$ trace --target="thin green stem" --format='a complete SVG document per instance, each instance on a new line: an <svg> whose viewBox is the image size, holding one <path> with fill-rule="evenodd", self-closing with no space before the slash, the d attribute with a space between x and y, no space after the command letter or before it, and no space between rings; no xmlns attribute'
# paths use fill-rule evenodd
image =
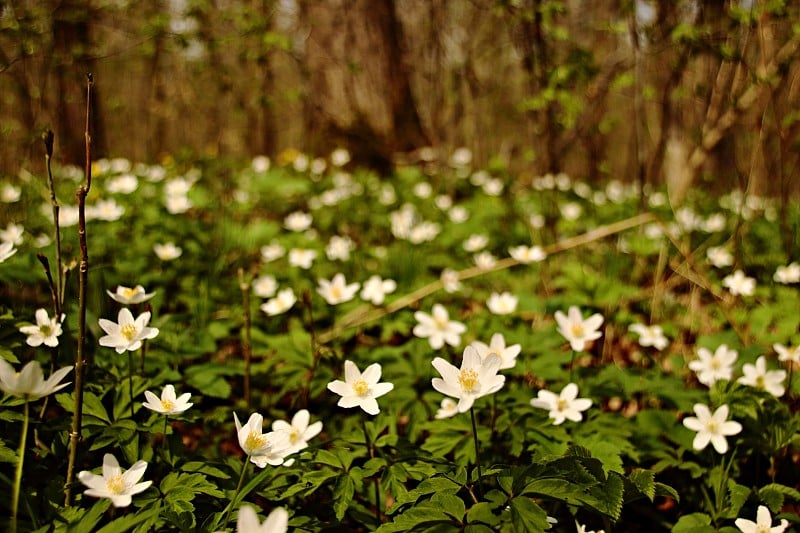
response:
<svg viewBox="0 0 800 533"><path fill-rule="evenodd" d="M569 383L573 383L573 376L574 362L576 355L576 351L572 349L572 352L569 367Z"/></svg>
<svg viewBox="0 0 800 533"><path fill-rule="evenodd" d="M234 494L230 504L229 505L224 519L222 525L222 529L225 530L229 521L231 513L236 503L237 499L242 487L250 458L250 455L247 455L244 462L238 483Z"/></svg>
<svg viewBox="0 0 800 533"><path fill-rule="evenodd" d="M478 480L478 492L479 498L483 498L482 475L479 448L478 434L476 420L474 412L474 407L470 407L470 413L473 433L473 437L475 450L476 460L476 464Z"/></svg>
<svg viewBox="0 0 800 533"><path fill-rule="evenodd" d="M167 437L168 419L168 415L165 415L164 423L163 438L162 447L165 451L167 448Z"/></svg>
<svg viewBox="0 0 800 533"><path fill-rule="evenodd" d="M380 485L378 477L373 477L373 481L375 497L375 517L378 525L382 524L380 501L381 503L380 494ZM371 439L370 440L366 425L366 421L362 416L362 427L364 434L365 441L370 459L374 458L374 448Z"/></svg>
<svg viewBox="0 0 800 533"><path fill-rule="evenodd" d="M128 353L129 359L129 390L130 402L131 418L134 418L135 414L134 409L133 379L134 364L133 361L133 353L129 349Z"/></svg>
<svg viewBox="0 0 800 533"><path fill-rule="evenodd" d="M10 532L16 533L17 529L18 511L19 498L20 494L24 459L29 422L29 405L26 397L24 403L23 425L18 454L18 458L13 487Z"/></svg>

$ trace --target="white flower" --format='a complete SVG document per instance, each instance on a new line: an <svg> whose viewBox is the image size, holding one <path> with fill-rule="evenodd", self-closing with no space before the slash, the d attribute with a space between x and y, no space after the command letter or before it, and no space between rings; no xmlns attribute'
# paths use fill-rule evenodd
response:
<svg viewBox="0 0 800 533"><path fill-rule="evenodd" d="M435 419L442 419L449 418L457 414L458 414L458 403L449 397L445 398L441 401L440 407L435 415Z"/></svg>
<svg viewBox="0 0 800 533"><path fill-rule="evenodd" d="M460 369L440 357L436 357L431 364L440 373L441 378L432 378L432 385L435 390L450 397L458 399L457 412L462 413L470 409L476 399L493 393L499 390L505 384L505 377L497 373L502 362L499 356L491 355L484 361L474 347L470 345L464 349L462 363Z"/></svg>
<svg viewBox="0 0 800 533"><path fill-rule="evenodd" d="M265 298L270 298L274 296L277 290L278 286L276 279L270 275L263 275L253 280L252 285L253 291L258 297Z"/></svg>
<svg viewBox="0 0 800 533"><path fill-rule="evenodd" d="M605 533L603 529L595 531L593 530L587 530L585 525L582 525L576 521L576 533Z"/></svg>
<svg viewBox="0 0 800 533"><path fill-rule="evenodd" d="M778 361L790 361L796 363L800 363L800 345L795 346L793 347L789 346L785 346L776 342L773 346L774 350L779 354Z"/></svg>
<svg viewBox="0 0 800 533"><path fill-rule="evenodd" d="M586 344L603 336L599 329L603 321L602 315L596 313L584 320L578 307L574 306L570 306L567 315L560 311L555 311L555 318L558 324L557 331L570 342L571 349L578 352L582 351L586 348Z"/></svg>
<svg viewBox="0 0 800 533"><path fill-rule="evenodd" d="M757 510L757 522L742 518L737 518L735 522L736 527L743 533L783 533L789 526L789 522L785 519L781 519L780 525L772 527L773 520L768 508L760 504Z"/></svg>
<svg viewBox="0 0 800 533"><path fill-rule="evenodd" d="M313 219L311 215L303 212L297 211L286 216L284 220L284 226L291 231L298 232L304 231L310 228Z"/></svg>
<svg viewBox="0 0 800 533"><path fill-rule="evenodd" d="M151 299L156 293L147 293L142 285L138 285L132 288L120 285L118 285L114 293L107 290L107 294L115 301L124 305L139 304Z"/></svg>
<svg viewBox="0 0 800 533"><path fill-rule="evenodd" d="M445 268L441 273L440 277L443 287L446 292L451 293L456 292L461 289L461 284L459 278L459 273L454 270L449 268Z"/></svg>
<svg viewBox="0 0 800 533"><path fill-rule="evenodd" d="M759 356L755 364L744 364L742 370L744 375L737 380L738 383L765 390L774 396L779 397L783 395L785 391L783 382L787 374L785 370L767 370L765 356Z"/></svg>
<svg viewBox="0 0 800 533"><path fill-rule="evenodd" d="M186 196L192 187L192 181L184 177L177 177L166 182L164 186L164 194L168 197Z"/></svg>
<svg viewBox="0 0 800 533"><path fill-rule="evenodd" d="M322 174L326 170L327 166L327 162L322 158L315 158L311 161L309 169L311 173L318 176Z"/></svg>
<svg viewBox="0 0 800 533"><path fill-rule="evenodd" d="M500 178L490 178L482 185L482 189L485 194L489 196L499 196L502 192L504 188L504 184Z"/></svg>
<svg viewBox="0 0 800 533"><path fill-rule="evenodd" d="M7 203L14 203L20 200L21 194L21 189L5 182L0 190L0 202Z"/></svg>
<svg viewBox="0 0 800 533"><path fill-rule="evenodd" d="M497 261L495 257L491 253L487 251L483 251L474 255L473 260L476 266L481 269L485 270L489 270L495 266Z"/></svg>
<svg viewBox="0 0 800 533"><path fill-rule="evenodd" d="M0 242L0 264L15 254L17 250L12 242Z"/></svg>
<svg viewBox="0 0 800 533"><path fill-rule="evenodd" d="M122 308L118 314L118 324L106 319L99 319L99 326L108 334L100 338L98 342L101 346L114 348L116 352L121 354L127 350L132 351L138 350L141 346L144 340L155 338L159 333L159 329L147 326L151 316L150 312L145 312L141 314L134 320L132 313L126 308Z"/></svg>
<svg viewBox="0 0 800 533"><path fill-rule="evenodd" d="M528 221L530 225L533 229L540 229L544 227L546 222L545 217L541 214L536 213L530 215Z"/></svg>
<svg viewBox="0 0 800 533"><path fill-rule="evenodd" d="M629 326L629 330L639 335L639 344L643 347L651 346L656 348L659 351L664 349L669 343L668 339L665 337L661 326L655 325L649 326L639 323L634 323Z"/></svg>
<svg viewBox="0 0 800 533"><path fill-rule="evenodd" d="M277 296L269 300L260 306L260 309L268 315L273 316L286 312L295 304L297 300L292 288L287 288L278 292Z"/></svg>
<svg viewBox="0 0 800 533"><path fill-rule="evenodd" d="M535 262L540 262L546 258L546 254L541 246L534 246L530 247L522 245L509 248L509 252L510 256L519 262L525 264Z"/></svg>
<svg viewBox="0 0 800 533"><path fill-rule="evenodd" d="M341 167L345 165L349 162L351 158L350 154L347 149L343 148L337 148L331 152L330 157L331 164L336 167Z"/></svg>
<svg viewBox="0 0 800 533"><path fill-rule="evenodd" d="M45 382L40 363L36 361L31 361L24 365L20 372L16 372L9 362L0 357L0 390L10 395L34 400L53 393L69 385L69 383L58 383L72 370L72 366L63 367L56 371L55 370Z"/></svg>
<svg viewBox="0 0 800 533"><path fill-rule="evenodd" d="M147 467L147 462L140 460L133 464L129 470L123 472L117 460L113 454L105 453L103 460L102 475L94 474L88 471L82 471L77 474L79 480L89 488L83 492L88 496L110 499L115 507L126 507L131 504L133 495L143 492L151 486L152 481L139 482Z"/></svg>
<svg viewBox="0 0 800 533"><path fill-rule="evenodd" d="M381 305L384 301L386 294L390 294L396 290L397 286L395 281L391 279L382 280L379 275L372 275L364 284L360 296L363 300L371 302L376 305Z"/></svg>
<svg viewBox="0 0 800 533"><path fill-rule="evenodd" d="M793 262L785 266L778 266L773 276L774 281L783 284L789 284L800 283L800 263Z"/></svg>
<svg viewBox="0 0 800 533"><path fill-rule="evenodd" d="M465 167L469 166L472 160L472 152L469 148L465 147L460 147L455 149L451 155L450 160L450 165L454 167Z"/></svg>
<svg viewBox="0 0 800 533"><path fill-rule="evenodd" d="M323 279L321 278L318 280L319 284L317 291L326 301L329 305L334 305L352 300L360 287L360 283L355 283L347 284L343 273L336 273L332 280Z"/></svg>
<svg viewBox="0 0 800 533"><path fill-rule="evenodd" d="M706 252L706 257L708 262L717 268L722 268L730 266L733 264L733 256L725 247L709 247Z"/></svg>
<svg viewBox="0 0 800 533"><path fill-rule="evenodd" d="M87 217L94 219L106 221L116 221L124 214L125 209L121 206L113 199L99 200L93 207L87 209Z"/></svg>
<svg viewBox="0 0 800 533"><path fill-rule="evenodd" d="M742 429L741 424L735 421L727 421L729 409L727 405L720 406L712 415L708 406L699 403L694 405L694 411L697 416L684 418L683 425L689 429L698 432L693 441L693 448L699 451L704 449L710 442L718 453L723 454L727 452L728 448L726 437L740 433Z"/></svg>
<svg viewBox="0 0 800 533"><path fill-rule="evenodd" d="M434 304L431 315L421 311L414 312L414 317L419 322L413 329L413 334L420 338L428 338L430 346L434 349L441 349L445 343L451 346L458 346L461 341L460 335L466 331L466 326L462 323L450 320L447 310L440 304Z"/></svg>
<svg viewBox="0 0 800 533"><path fill-rule="evenodd" d="M298 249L294 248L289 251L289 255L288 259L291 266L307 269L311 268L313 262L317 255L316 251L309 249Z"/></svg>
<svg viewBox="0 0 800 533"><path fill-rule="evenodd" d="M189 409L194 404L188 401L191 397L191 393L183 393L180 397L176 397L175 387L171 384L167 384L163 389L160 398L150 391L145 391L146 402L143 402L143 406L153 411L169 416L169 415L181 413Z"/></svg>
<svg viewBox="0 0 800 533"><path fill-rule="evenodd" d="M470 252L477 252L485 248L489 241L488 237L483 234L473 234L463 243L463 247L465 251Z"/></svg>
<svg viewBox="0 0 800 533"><path fill-rule="evenodd" d="M443 194L435 197L434 199L434 203L436 207L443 211L450 209L453 205L453 199L449 195Z"/></svg>
<svg viewBox="0 0 800 533"><path fill-rule="evenodd" d="M516 358L519 354L521 350L521 345L517 344L506 346L505 340L502 333L496 333L492 335L489 345L477 340L470 343L478 352L482 360L486 360L490 355L495 355L501 358L500 370L511 368L515 366Z"/></svg>
<svg viewBox="0 0 800 533"><path fill-rule="evenodd" d="M419 244L423 242L427 242L432 240L440 233L440 226L436 223L428 221L424 221L411 228L411 229L408 235L408 240L414 244Z"/></svg>
<svg viewBox="0 0 800 533"><path fill-rule="evenodd" d="M176 259L181 256L182 252L181 248L176 246L173 242L162 243L156 243L153 247L153 249L158 258L163 261L168 261Z"/></svg>
<svg viewBox="0 0 800 533"><path fill-rule="evenodd" d="M59 342L57 337L62 334L62 329L61 324L66 316L63 314L59 317L50 318L46 310L42 308L35 311L36 325L19 327L20 332L28 336L26 343L30 346L37 347L43 344L50 347L58 346Z"/></svg>
<svg viewBox="0 0 800 533"><path fill-rule="evenodd" d="M77 206L64 205L60 207L58 223L60 227L70 227L79 223L79 211ZM49 212L51 207L48 203L46 207Z"/></svg>
<svg viewBox="0 0 800 533"><path fill-rule="evenodd" d="M487 301L487 306L490 312L497 315L504 315L513 313L516 309L518 302L518 297L515 296L508 292L496 293L498 292L493 292Z"/></svg>
<svg viewBox="0 0 800 533"><path fill-rule="evenodd" d="M299 411L295 414L290 422L279 420L274 421L272 425L273 431L282 431L287 433L289 438L289 447L285 450L285 455L290 455L305 449L308 445L308 441L320 433L324 424L320 420L309 425L310 419L310 413L305 409Z"/></svg>
<svg viewBox="0 0 800 533"><path fill-rule="evenodd" d="M258 155L253 158L251 162L251 167L254 172L259 173L265 173L269 170L271 163L269 157L262 155Z"/></svg>
<svg viewBox="0 0 800 533"><path fill-rule="evenodd" d="M415 184L413 188L413 194L419 198L424 199L429 198L432 193L432 188L429 182L420 182Z"/></svg>
<svg viewBox="0 0 800 533"><path fill-rule="evenodd" d="M262 246L260 250L261 256L262 261L266 263L274 261L284 256L286 252L283 246L276 242L272 242L272 243L268 245Z"/></svg>
<svg viewBox="0 0 800 533"><path fill-rule="evenodd" d="M582 212L582 208L579 203L573 202L569 202L560 207L561 214L564 219L568 221L572 221L577 220L581 216Z"/></svg>
<svg viewBox="0 0 800 533"><path fill-rule="evenodd" d="M755 288L755 279L748 277L740 270L736 270L734 274L726 276L722 281L722 285L728 289L732 295L736 295L749 296L753 295Z"/></svg>
<svg viewBox="0 0 800 533"><path fill-rule="evenodd" d="M545 409L549 411L548 417L553 419L553 425L559 425L567 419L579 423L582 419L582 412L590 408L592 404L592 400L585 398L578 398L578 386L574 383L569 383L558 395L552 392L545 390L538 391L537 398L532 399L530 402L533 407Z"/></svg>
<svg viewBox="0 0 800 533"><path fill-rule="evenodd" d="M138 187L138 181L137 177L131 174L124 174L108 181L106 185L106 190L112 193L129 194L135 191Z"/></svg>
<svg viewBox="0 0 800 533"><path fill-rule="evenodd" d="M352 361L345 360L345 381L337 380L328 383L327 388L332 392L341 396L337 405L345 408L360 407L367 413L371 415L379 414L380 410L376 399L390 392L394 387L392 383L385 382L379 383L381 375L381 364L375 363L369 366L361 373L358 368Z"/></svg>
<svg viewBox="0 0 800 533"><path fill-rule="evenodd" d="M689 362L689 368L696 373L698 381L706 386L711 387L717 380L721 379L730 380L733 372L733 366L738 356L737 351L728 349L727 345L723 344L717 348L713 354L707 348L701 347L697 349L697 355L699 359Z"/></svg>
<svg viewBox="0 0 800 533"><path fill-rule="evenodd" d="M263 417L257 413L252 413L244 427L234 411L234 417L237 435L240 446L252 462L260 468L264 468L268 464L275 466L281 465L284 461L284 451L289 448L289 434L284 431L272 431L268 433L262 433Z"/></svg>
<svg viewBox="0 0 800 533"><path fill-rule="evenodd" d="M185 195L170 195L165 198L165 207L170 214L179 214L187 212L193 205L190 199Z"/></svg>
<svg viewBox="0 0 800 533"><path fill-rule="evenodd" d="M10 242L16 246L20 246L24 240L24 227L20 225L12 223L9 223L5 229L0 229L0 242Z"/></svg>
<svg viewBox="0 0 800 533"><path fill-rule="evenodd" d="M237 533L285 533L288 529L288 512L283 508L276 508L270 513L262 524L252 506L244 505L239 508L237 520Z"/></svg>
<svg viewBox="0 0 800 533"><path fill-rule="evenodd" d="M354 246L353 241L348 237L335 235L331 237L326 248L326 255L330 261L338 260L345 261L349 260L351 252Z"/></svg>
<svg viewBox="0 0 800 533"><path fill-rule="evenodd" d="M461 206L453 206L448 212L448 217L450 221L456 224L460 224L468 220L469 216L469 212L465 207Z"/></svg>

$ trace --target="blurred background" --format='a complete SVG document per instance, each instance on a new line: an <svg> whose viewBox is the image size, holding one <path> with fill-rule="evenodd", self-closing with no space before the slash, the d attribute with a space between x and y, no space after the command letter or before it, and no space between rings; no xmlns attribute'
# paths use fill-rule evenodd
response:
<svg viewBox="0 0 800 533"><path fill-rule="evenodd" d="M56 133L56 162L82 165L84 155L85 77L91 71L95 80L94 157L121 157L154 164L169 158L243 159L262 154L281 160L299 151L324 156L337 147L347 147L356 162L385 172L398 163L448 159L458 146L470 149L473 166L512 170L523 179L550 172L563 172L588 180L614 179L668 185L675 199L696 186L726 190L737 186L754 194L787 197L800 193L800 1L785 0L0 0L0 175L17 176L22 168L36 172L44 163L41 133L49 127Z"/></svg>

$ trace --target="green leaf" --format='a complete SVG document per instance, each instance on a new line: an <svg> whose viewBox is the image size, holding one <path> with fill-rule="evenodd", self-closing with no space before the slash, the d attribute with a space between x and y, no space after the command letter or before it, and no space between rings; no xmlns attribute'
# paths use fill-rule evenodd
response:
<svg viewBox="0 0 800 533"><path fill-rule="evenodd" d="M447 478L442 476L436 476L424 480L415 488L402 497L399 497L387 512L387 514L391 514L395 512L404 505L410 503L415 502L423 496L436 493L450 493L454 494L460 490L462 486Z"/></svg>
<svg viewBox="0 0 800 533"><path fill-rule="evenodd" d="M451 493L437 493L432 497L430 501L436 504L446 513L452 517L457 521L462 521L466 511L465 505L462 499Z"/></svg>
<svg viewBox="0 0 800 533"><path fill-rule="evenodd" d="M540 533L552 526L546 521L547 513L539 506L530 499L522 496L519 496L512 499L510 503L512 519L515 532L523 532Z"/></svg>
<svg viewBox="0 0 800 533"><path fill-rule="evenodd" d="M639 469L634 469L629 475L627 479L633 484L637 491L647 497L652 502L655 497L655 473L649 470Z"/></svg>
<svg viewBox="0 0 800 533"><path fill-rule="evenodd" d="M711 522L711 517L704 513L693 513L681 517L671 530L672 533L715 533L716 530L710 526Z"/></svg>
<svg viewBox="0 0 800 533"><path fill-rule="evenodd" d="M487 502L480 502L473 505L467 512L467 522L472 523L479 522L484 524L495 525L500 521L500 517L499 517L493 513L491 504Z"/></svg>
<svg viewBox="0 0 800 533"><path fill-rule="evenodd" d="M341 521L343 518L353 498L355 489L355 483L348 473L346 473L339 476L333 493L334 503L334 509L337 519Z"/></svg>

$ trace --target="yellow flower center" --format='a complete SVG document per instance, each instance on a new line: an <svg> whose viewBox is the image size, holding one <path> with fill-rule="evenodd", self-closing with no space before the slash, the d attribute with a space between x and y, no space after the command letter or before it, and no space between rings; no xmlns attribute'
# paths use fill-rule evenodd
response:
<svg viewBox="0 0 800 533"><path fill-rule="evenodd" d="M106 480L106 486L107 490L113 494L122 494L126 488L126 484L122 475L121 474L117 474Z"/></svg>
<svg viewBox="0 0 800 533"><path fill-rule="evenodd" d="M330 295L332 299L340 299L342 296L342 292L339 286L332 286L330 290Z"/></svg>
<svg viewBox="0 0 800 533"><path fill-rule="evenodd" d="M369 385L362 379L358 379L352 386L354 392L358 395L364 397L369 391Z"/></svg>
<svg viewBox="0 0 800 533"><path fill-rule="evenodd" d="M53 330L49 324L43 324L39 326L40 333L45 337L49 337L52 333Z"/></svg>
<svg viewBox="0 0 800 533"><path fill-rule="evenodd" d="M127 299L130 299L134 297L138 292L135 288L125 288L120 292L122 292L122 296Z"/></svg>
<svg viewBox="0 0 800 533"><path fill-rule="evenodd" d="M161 400L161 405L163 410L166 411L170 411L174 409L175 405L171 400Z"/></svg>
<svg viewBox="0 0 800 533"><path fill-rule="evenodd" d="M717 359L715 358L711 360L711 364L710 365L712 369L717 370L721 368L721 362Z"/></svg>
<svg viewBox="0 0 800 533"><path fill-rule="evenodd" d="M583 324L581 323L573 323L570 327L571 332L574 337L580 337L584 336L585 329Z"/></svg>
<svg viewBox="0 0 800 533"><path fill-rule="evenodd" d="M458 382L464 392L476 392L479 388L478 373L473 369L469 368L467 369L462 369L459 374Z"/></svg>
<svg viewBox="0 0 800 533"><path fill-rule="evenodd" d="M568 406L569 402L567 400L559 398L556 404L556 406L557 410L561 412L565 410Z"/></svg>
<svg viewBox="0 0 800 533"><path fill-rule="evenodd" d="M129 341L135 337L137 332L136 327L133 323L129 323L120 327L120 333Z"/></svg>
<svg viewBox="0 0 800 533"><path fill-rule="evenodd" d="M761 375L760 375L758 376L757 376L755 381L756 383L756 387L761 388L765 388L765 377Z"/></svg>
<svg viewBox="0 0 800 533"><path fill-rule="evenodd" d="M290 432L289 438L291 444L295 444L300 437L299 431L298 430L293 428Z"/></svg>
<svg viewBox="0 0 800 533"><path fill-rule="evenodd" d="M251 431L248 435L245 441L245 445L246 451L251 451L255 450L260 449L267 445L268 441L267 436L254 431Z"/></svg>
<svg viewBox="0 0 800 533"><path fill-rule="evenodd" d="M717 434L719 429L717 422L713 420L711 420L706 423L706 432L714 434Z"/></svg>

